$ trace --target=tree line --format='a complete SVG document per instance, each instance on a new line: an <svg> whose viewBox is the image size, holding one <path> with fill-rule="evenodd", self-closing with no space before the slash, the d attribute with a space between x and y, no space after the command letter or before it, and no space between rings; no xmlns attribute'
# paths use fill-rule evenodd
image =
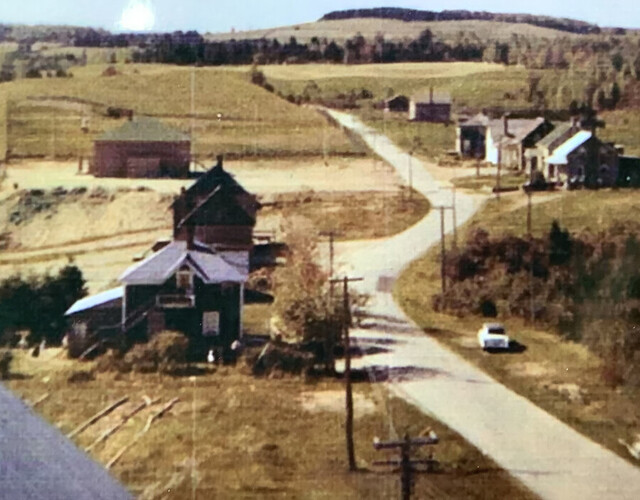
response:
<svg viewBox="0 0 640 500"><path fill-rule="evenodd" d="M513 23L522 23L574 33L585 34L596 34L601 32L600 28L596 25L582 21L570 19L563 19L547 16L524 14L515 14L493 13L483 11L453 10L444 10L440 12L402 8L382 7L383 8L353 9L330 12L322 17L320 21L333 20L340 20L362 18L376 18L401 20L406 22L417 21L445 21L470 20L495 21Z"/></svg>

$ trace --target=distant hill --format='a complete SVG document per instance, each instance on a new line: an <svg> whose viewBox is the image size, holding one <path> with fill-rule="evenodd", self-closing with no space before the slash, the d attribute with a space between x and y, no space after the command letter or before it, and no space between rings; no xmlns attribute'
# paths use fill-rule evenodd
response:
<svg viewBox="0 0 640 500"><path fill-rule="evenodd" d="M441 41L454 42L462 31L468 36L482 41L493 40L508 42L514 33L527 37L552 40L563 37L577 37L583 35L527 24L518 24L505 22L476 20L444 21L421 21L407 22L396 19L368 18L355 18L351 19L329 20L265 29L220 33L206 33L203 38L212 41L275 39L282 43L286 43L294 36L299 43L309 43L313 38L333 40L340 44L359 34L372 41L377 34L383 33L387 40L399 41L407 39L416 39L424 29L428 29Z"/></svg>
<svg viewBox="0 0 640 500"><path fill-rule="evenodd" d="M513 14L493 13L481 11L453 10L445 10L440 12L400 8L382 7L381 8L359 9L354 9L331 12L322 17L320 21L366 18L393 19L407 22L420 21L465 21L472 20L493 21L533 25L572 33L585 34L595 34L600 33L600 28L596 25L581 21L572 19L526 14Z"/></svg>

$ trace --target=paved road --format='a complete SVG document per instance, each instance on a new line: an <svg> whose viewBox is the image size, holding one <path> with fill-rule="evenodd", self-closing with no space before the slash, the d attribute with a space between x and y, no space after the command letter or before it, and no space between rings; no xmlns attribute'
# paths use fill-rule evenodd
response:
<svg viewBox="0 0 640 500"><path fill-rule="evenodd" d="M360 346L375 346L385 351L358 359L353 366L379 367L390 374L392 391L453 428L542 498L552 500L640 499L640 469L576 432L529 401L516 394L417 329L387 294L377 290L380 276L396 277L402 269L439 239L439 214L433 212L415 226L395 237L374 242L344 244L337 247L337 266L343 272L365 277L362 289L374 295L369 312L377 318L375 327L353 331ZM386 139L350 115L332 111L331 115L340 123L360 134L370 147L397 169L401 176L408 178L409 157ZM451 191L440 187L428 172L428 166L413 158L413 185L436 205L450 203ZM462 223L474 213L482 200L457 193L458 223Z"/></svg>
<svg viewBox="0 0 640 500"><path fill-rule="evenodd" d="M72 442L34 413L0 383L0 499L13 500L123 500L133 498L104 468L74 446Z"/></svg>

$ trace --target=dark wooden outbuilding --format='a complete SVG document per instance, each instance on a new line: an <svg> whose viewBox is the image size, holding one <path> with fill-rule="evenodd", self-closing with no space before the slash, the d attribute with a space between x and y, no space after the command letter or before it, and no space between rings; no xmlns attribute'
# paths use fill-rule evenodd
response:
<svg viewBox="0 0 640 500"><path fill-rule="evenodd" d="M428 93L412 96L409 106L409 120L414 121L441 123L449 123L451 119L451 110L452 104L451 97L445 93L434 93L434 89L430 89Z"/></svg>
<svg viewBox="0 0 640 500"><path fill-rule="evenodd" d="M164 124L156 119L147 117L139 117L128 121L121 127L107 132L94 142L94 157L89 171L97 177L115 177L148 178L164 177L185 178L189 177L190 151L190 140L189 136Z"/></svg>
<svg viewBox="0 0 640 500"><path fill-rule="evenodd" d="M396 95L389 98L384 101L385 108L384 109L391 112L407 112L409 109L409 98L403 95Z"/></svg>

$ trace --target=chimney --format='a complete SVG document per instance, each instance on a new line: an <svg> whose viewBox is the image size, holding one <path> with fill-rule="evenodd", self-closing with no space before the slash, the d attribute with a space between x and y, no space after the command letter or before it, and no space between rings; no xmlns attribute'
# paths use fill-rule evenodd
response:
<svg viewBox="0 0 640 500"><path fill-rule="evenodd" d="M216 156L216 158L217 162L215 168L223 169L223 155L220 154Z"/></svg>
<svg viewBox="0 0 640 500"><path fill-rule="evenodd" d="M430 104L433 104L433 87L430 87Z"/></svg>
<svg viewBox="0 0 640 500"><path fill-rule="evenodd" d="M574 133L578 131L579 127L579 117L575 116L572 117L571 128L571 132Z"/></svg>
<svg viewBox="0 0 640 500"><path fill-rule="evenodd" d="M508 121L509 119L507 114L506 113L503 117L503 124L504 132L504 136L507 137L509 136L508 125Z"/></svg>

